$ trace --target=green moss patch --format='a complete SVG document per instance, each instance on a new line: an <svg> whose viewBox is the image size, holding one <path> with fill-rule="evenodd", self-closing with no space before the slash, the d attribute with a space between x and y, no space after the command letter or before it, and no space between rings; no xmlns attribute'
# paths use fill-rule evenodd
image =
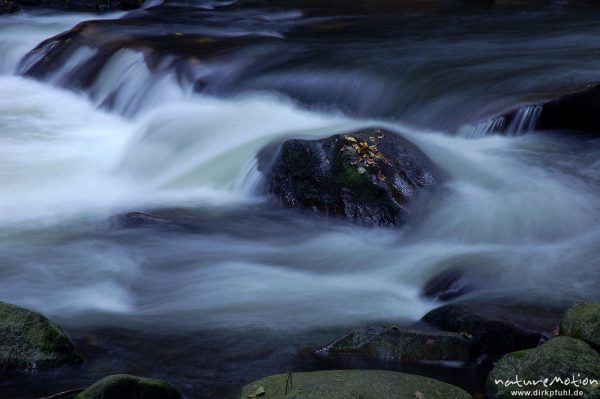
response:
<svg viewBox="0 0 600 399"><path fill-rule="evenodd" d="M81 361L75 353L74 346L64 331L57 325L39 313L28 310L8 303L0 302L0 369L43 369L57 367L67 363L71 363Z"/></svg>
<svg viewBox="0 0 600 399"><path fill-rule="evenodd" d="M584 304L579 304L574 306L567 311L560 325L560 332L561 334L581 339L596 346L597 348L600 347L600 303L588 303Z"/></svg>
<svg viewBox="0 0 600 399"><path fill-rule="evenodd" d="M489 375L486 386L490 397L503 399L516 397L515 391L556 390L575 389L585 392L583 398L600 398L600 391L594 385L581 383L579 387L575 387L571 382L574 377L582 381L586 379L600 379L600 355L589 345L583 341L567 337L556 337L536 348L511 353L501 358ZM515 380L517 376L520 381L528 381L539 382L531 385L519 387ZM544 387L541 381L551 381L555 378L561 378L550 386Z"/></svg>
<svg viewBox="0 0 600 399"><path fill-rule="evenodd" d="M325 371L302 373L281 374L268 377L247 385L243 390L240 399L260 398L265 399L380 399L384 398L405 399L425 398L430 399L466 399L471 397L466 392L454 386L425 377L389 371L369 370L342 370L338 371Z"/></svg>

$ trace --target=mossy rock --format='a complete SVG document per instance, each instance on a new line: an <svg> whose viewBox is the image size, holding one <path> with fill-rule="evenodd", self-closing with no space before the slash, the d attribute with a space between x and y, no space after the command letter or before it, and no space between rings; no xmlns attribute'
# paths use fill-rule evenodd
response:
<svg viewBox="0 0 600 399"><path fill-rule="evenodd" d="M123 374L113 375L101 379L91 386L76 396L75 399L180 399L181 395L177 390L168 383L164 381L156 379L146 378Z"/></svg>
<svg viewBox="0 0 600 399"><path fill-rule="evenodd" d="M388 226L401 224L408 220L410 203L414 203L420 195L438 185L443 179L442 174L429 158L417 147L394 132L376 128L362 130L315 140L291 139L278 146L269 145L258 153L258 167L267 177L267 194L286 206L312 209L331 216L344 217L354 222L370 226Z"/></svg>
<svg viewBox="0 0 600 399"><path fill-rule="evenodd" d="M468 362L471 357L471 340L458 333L426 331L393 327L373 326L369 326L356 329L335 340L317 351L317 354L348 354L359 355L383 359L399 360L412 362L419 361L453 361Z"/></svg>
<svg viewBox="0 0 600 399"><path fill-rule="evenodd" d="M575 389L585 392L583 398L594 399L600 398L600 390L598 386L591 384L580 384L579 388L565 383L564 379L576 377L582 381L586 379L600 379L600 355L589 345L583 341L568 337L555 337L537 348L520 351L508 354L500 359L488 377L486 387L489 397L502 399L516 397L513 391L526 391L545 390L549 391ZM547 388L541 384L519 387L514 384L508 386L498 381L515 381L516 376L523 381L539 381L548 378L547 385L556 377L563 379L563 381L557 381Z"/></svg>
<svg viewBox="0 0 600 399"><path fill-rule="evenodd" d="M25 370L54 368L69 363L75 363L81 360L75 352L74 346L64 331L57 325L39 313L7 303L0 302L0 369L17 369Z"/></svg>
<svg viewBox="0 0 600 399"><path fill-rule="evenodd" d="M596 346L598 348L600 348L600 303L590 303L586 304L578 304L569 309L566 313L560 325L560 334L569 336L581 339Z"/></svg>
<svg viewBox="0 0 600 399"><path fill-rule="evenodd" d="M430 378L390 371L370 370L341 370L337 371L325 371L298 373L293 373L291 377L291 386L286 396L285 390L288 379L288 374L278 374L260 380L245 386L239 399L250 399L254 398L267 399L380 399L384 398L405 399L413 399L421 397L429 399L465 399L470 398L469 394L459 388Z"/></svg>

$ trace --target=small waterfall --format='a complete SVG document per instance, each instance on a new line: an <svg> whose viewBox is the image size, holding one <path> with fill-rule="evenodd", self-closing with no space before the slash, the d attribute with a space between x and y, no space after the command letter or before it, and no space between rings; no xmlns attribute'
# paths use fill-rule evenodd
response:
<svg viewBox="0 0 600 399"><path fill-rule="evenodd" d="M543 108L543 104L536 104L522 107L515 111L496 117L486 120L476 124L463 126L459 131L457 135L467 138L476 139L486 137L493 134L502 134L511 137L519 136L534 131Z"/></svg>
<svg viewBox="0 0 600 399"><path fill-rule="evenodd" d="M518 136L527 133L532 132L535 128L543 107L541 104L535 104L522 107L518 109L512 121L505 132L507 136Z"/></svg>
<svg viewBox="0 0 600 399"><path fill-rule="evenodd" d="M503 131L505 127L506 121L504 116L500 116L495 118L484 121L474 125L470 125L464 126L460 129L458 134L463 137L475 139L480 138L486 137L492 134L498 133Z"/></svg>
<svg viewBox="0 0 600 399"><path fill-rule="evenodd" d="M174 73L168 70L173 61L174 57L166 57L152 70L147 66L144 53L126 49L121 49L112 55L103 67L101 72L90 88L89 93L93 101L99 106L112 109L126 116L133 116L140 110L174 101L184 99L185 94Z"/></svg>
<svg viewBox="0 0 600 399"><path fill-rule="evenodd" d="M88 62L98 53L98 50L85 46L77 48L77 49L66 62L48 76L47 81L58 86L67 86L73 77L76 76L78 71L85 67Z"/></svg>
<svg viewBox="0 0 600 399"><path fill-rule="evenodd" d="M259 192L258 188L265 184L266 180L265 176L258 168L258 160L253 156L242 168L242 173L238 177L234 184L234 191L244 193L248 195L257 195Z"/></svg>

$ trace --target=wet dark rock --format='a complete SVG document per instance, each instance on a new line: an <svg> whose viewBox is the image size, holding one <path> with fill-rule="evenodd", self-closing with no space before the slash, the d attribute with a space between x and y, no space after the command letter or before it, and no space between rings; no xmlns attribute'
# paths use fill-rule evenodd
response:
<svg viewBox="0 0 600 399"><path fill-rule="evenodd" d="M68 364L77 363L82 361L75 352L74 346L64 331L57 325L39 313L7 303L0 302L0 369L9 370L20 370L49 369Z"/></svg>
<svg viewBox="0 0 600 399"><path fill-rule="evenodd" d="M515 391L532 391L539 390L543 391L568 390L576 389L584 392L583 398L600 398L600 391L592 384L583 384L584 379L597 379L600 374L600 355L589 345L582 341L568 337L555 337L544 344L534 349L524 350L508 354L500 359L490 374L486 384L489 397L502 399L516 397ZM508 386L500 381L514 381L517 377L522 381L539 381L548 378L548 384L556 377L563 379L563 382L556 382L546 388L541 384L518 387L515 383ZM581 380L577 387L571 382L573 378ZM539 394L534 397L550 397L546 394ZM564 383L564 379L569 379L571 383ZM566 395L556 397L572 397Z"/></svg>
<svg viewBox="0 0 600 399"><path fill-rule="evenodd" d="M465 333L473 337L473 346L476 352L494 357L500 356L510 352L534 347L555 335L562 311L555 309L547 309L522 305L508 305L463 303L446 305L433 310L425 315L421 320L443 330Z"/></svg>
<svg viewBox="0 0 600 399"><path fill-rule="evenodd" d="M270 36L244 34L224 36L218 33L224 23L219 19L229 17L219 11L210 11L200 8L179 7L167 5L128 14L120 18L84 21L69 30L43 41L23 58L19 67L19 73L42 80L54 78L54 83L64 87L85 90L91 88L107 63L124 54L119 50L129 50L142 54L142 61L152 74L174 73L180 83L192 87L197 91L220 95L228 94L241 79L246 79L280 61L261 46L281 40ZM79 52L83 50L93 53L56 79L55 74ZM116 92L110 92L102 100L102 106L113 109ZM232 30L237 22L242 30L246 27L245 21L238 21L233 16L229 25ZM207 67L208 61L219 63L224 69ZM244 61L241 65L236 55L242 51ZM270 47L268 51L276 51Z"/></svg>
<svg viewBox="0 0 600 399"><path fill-rule="evenodd" d="M9 14L17 12L21 9L20 5L15 1L11 0L0 0L0 15L7 14Z"/></svg>
<svg viewBox="0 0 600 399"><path fill-rule="evenodd" d="M316 351L318 355L331 354L359 355L391 360L410 361L452 361L469 362L471 355L471 341L459 333L424 331L395 327L367 326L355 329Z"/></svg>
<svg viewBox="0 0 600 399"><path fill-rule="evenodd" d="M254 382L246 386L239 397L243 399L253 398L276 399L284 399L288 398L301 399L379 399L384 398L407 399L423 398L438 399L466 399L471 397L468 393L454 386L430 378L390 371L374 370L334 370L330 371L304 372L298 373L273 375ZM286 391L286 382L288 387Z"/></svg>
<svg viewBox="0 0 600 399"><path fill-rule="evenodd" d="M565 131L597 137L600 133L600 121L597 116L600 111L600 83L594 83L574 92L553 98L543 100L518 107L490 120L489 127L492 133L510 134L519 133L529 130Z"/></svg>
<svg viewBox="0 0 600 399"><path fill-rule="evenodd" d="M600 303L580 303L570 308L566 313L560 325L560 334L569 336L583 340L600 349Z"/></svg>
<svg viewBox="0 0 600 399"><path fill-rule="evenodd" d="M70 11L77 11L100 12L114 10L131 10L136 9L142 6L144 2L143 0L19 0L20 4L25 7L36 7L51 8Z"/></svg>
<svg viewBox="0 0 600 399"><path fill-rule="evenodd" d="M407 221L409 214L409 204L415 201L420 194L436 186L441 180L440 172L430 159L417 147L393 132L375 128L350 133L336 135L323 139L311 140L295 139L284 142L278 151L274 152L272 146L267 147L258 154L259 168L267 177L268 183L267 191L270 196L287 206L313 209L328 215L344 217L357 223L370 226L386 226L402 224Z"/></svg>
<svg viewBox="0 0 600 399"><path fill-rule="evenodd" d="M75 399L180 399L182 396L177 390L168 383L161 380L134 376L130 375L121 374L119 375L113 375L103 378L76 396Z"/></svg>
<svg viewBox="0 0 600 399"><path fill-rule="evenodd" d="M430 278L425 284L422 291L422 295L427 298L443 300L448 300L462 295L472 290L471 285L468 281L464 281L463 270L459 269L448 269Z"/></svg>

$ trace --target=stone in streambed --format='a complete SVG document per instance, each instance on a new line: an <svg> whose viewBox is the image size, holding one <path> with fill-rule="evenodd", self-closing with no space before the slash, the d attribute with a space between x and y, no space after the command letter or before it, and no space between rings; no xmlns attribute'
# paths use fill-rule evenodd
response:
<svg viewBox="0 0 600 399"><path fill-rule="evenodd" d="M600 303L582 303L574 306L567 311L560 325L560 334L583 340L600 348Z"/></svg>
<svg viewBox="0 0 600 399"><path fill-rule="evenodd" d="M583 398L594 399L600 398L600 390L597 385L582 383L586 379L600 379L600 355L589 345L583 341L567 337L556 337L536 348L510 353L499 360L487 379L486 388L490 397L502 399L517 397L514 391L533 391L576 390L584 392ZM540 383L536 385L520 386L513 384L506 386L507 381L514 382L517 377L522 381L542 381L547 378L547 386L556 376L563 381L557 381L547 388ZM581 381L578 388L572 383L573 377ZM550 397L547 395L541 394L533 397ZM572 397L563 395L553 397ZM565 379L569 379L569 384L565 383Z"/></svg>
<svg viewBox="0 0 600 399"><path fill-rule="evenodd" d="M600 112L600 83L592 83L583 88L564 95L527 104L508 111L503 114L491 119L487 122L489 126L493 125L492 132L501 134L512 133L518 133L519 128L523 130L533 130L566 131L598 137L600 133L600 120L597 116Z"/></svg>
<svg viewBox="0 0 600 399"><path fill-rule="evenodd" d="M425 283L420 294L426 298L442 301L446 301L475 292L480 291L488 287L493 287L495 275L493 270L482 268L467 264L463 266L450 267L430 277Z"/></svg>
<svg viewBox="0 0 600 399"><path fill-rule="evenodd" d="M57 325L39 313L7 303L0 302L0 369L13 370L49 369L72 363L76 363L82 361L75 352L74 346L64 331Z"/></svg>
<svg viewBox="0 0 600 399"><path fill-rule="evenodd" d="M385 359L407 361L453 361L468 362L471 357L471 341L459 333L426 331L421 331L396 327L368 326L355 329L316 351L317 354L338 354L359 355Z"/></svg>
<svg viewBox="0 0 600 399"><path fill-rule="evenodd" d="M161 380L141 377L123 374L113 375L103 378L76 396L75 399L179 399L182 397L180 393L168 383Z"/></svg>
<svg viewBox="0 0 600 399"><path fill-rule="evenodd" d="M268 194L286 206L313 209L328 215L344 217L354 222L370 226L386 226L402 224L408 219L409 207L421 193L439 184L442 179L440 171L420 149L395 133L377 128L372 128L315 140L292 139L284 142L278 151L273 152L273 146L267 146L258 155L259 168L267 177L268 184L267 189Z"/></svg>
<svg viewBox="0 0 600 399"><path fill-rule="evenodd" d="M444 301L452 299L463 295L474 290L472 283L467 279L465 277L463 269L457 268L454 268L446 270L433 276L425 282L425 284L422 290L422 295L426 298L435 299Z"/></svg>
<svg viewBox="0 0 600 399"><path fill-rule="evenodd" d="M130 212L115 217L110 220L116 227L125 228L138 228L154 226L177 225L177 216L170 212L169 215L140 212Z"/></svg>
<svg viewBox="0 0 600 399"><path fill-rule="evenodd" d="M548 309L516 304L470 303L456 303L431 310L421 320L445 331L461 332L466 333L473 337L474 348L477 352L495 357L511 352L524 349L532 348L554 335L554 331L559 323L561 311L553 309Z"/></svg>
<svg viewBox="0 0 600 399"><path fill-rule="evenodd" d="M293 373L291 377L291 386L287 394L285 388L289 378L288 374L278 374L259 380L244 387L240 399L258 398L265 399L380 399L384 398L405 399L425 398L430 399L465 399L470 398L469 394L457 387L430 378L390 371L368 370L336 370L312 372Z"/></svg>

